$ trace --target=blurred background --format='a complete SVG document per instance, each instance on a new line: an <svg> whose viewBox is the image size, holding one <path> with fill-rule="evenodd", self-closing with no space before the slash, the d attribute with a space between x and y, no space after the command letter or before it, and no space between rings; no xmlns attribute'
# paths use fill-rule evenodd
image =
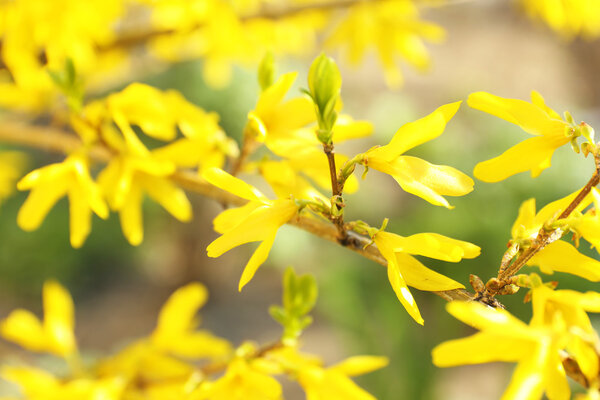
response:
<svg viewBox="0 0 600 400"><path fill-rule="evenodd" d="M69 244L67 200L63 199L36 232L26 233L16 226L16 214L27 193L20 193L5 202L0 209L0 319L18 306L41 313L41 287L45 279L56 278L72 292L77 307L76 330L81 349L90 357L115 350L154 329L158 309L174 289L192 280L204 282L211 295L202 312L202 327L237 344L248 338L264 343L278 339L281 328L268 316L268 305L280 303L282 270L291 264L300 273L313 273L318 279L320 294L313 325L303 335L304 350L322 355L328 365L354 354L387 355L392 362L387 368L358 379L360 384L380 399L498 399L509 381L513 365L499 364L441 369L432 366L430 351L439 342L469 334L470 330L445 312L445 301L432 294L412 290L425 320L424 328L417 325L398 302L383 267L288 225L280 230L270 257L251 283L239 294L236 287L242 270L255 245L239 246L218 259L207 258L204 248L217 237L210 223L222 208L215 202L190 194L194 207L193 223L179 223L158 206L149 202L144 212L146 240L138 247L131 247L122 236L116 214L106 221L94 219L92 232L82 249L74 250ZM344 110L357 119L371 120L376 128L373 136L339 148L340 153L352 154L386 142L401 125L425 115L444 103L466 99L471 92L483 90L504 97L528 99L531 89L538 90L559 114L568 109L576 120L600 127L600 41L566 41L542 24L532 21L511 2L503 0L462 1L422 9L423 17L441 25L448 31L445 43L428 46L433 62L430 70L422 74L405 67L405 85L397 91L387 88L376 60L369 58L354 69L338 58L342 70ZM565 146L556 152L551 167L534 180L525 172L494 185L476 181L474 193L450 200L453 210L436 207L403 192L390 177L371 170L358 193L347 196L347 220L361 219L378 226L385 216L391 219L387 230L403 235L424 232L435 232L474 243L482 248L481 257L456 264L421 258L422 263L468 286L469 273L478 274L484 281L495 275L521 202L535 196L539 208L582 187L592 174L593 163ZM407 153L437 164L451 165L471 175L475 163L494 157L528 136L516 126L463 105L442 136ZM229 135L239 140L249 110L253 109L259 90L254 69L235 68L232 85L218 91L208 87L201 76L202 61L185 61L142 77L142 81L163 89L179 89L189 101L221 115L221 124ZM304 58L278 60L280 72L300 71L294 92L306 85L306 74L313 56ZM500 299L510 311L528 321L531 307L522 304L523 293ZM570 275L556 274L561 287L585 291L598 286ZM61 160L62 156L35 151L30 168ZM1 341L0 357L16 357L16 347ZM303 398L300 390L291 385L285 398ZM583 244L579 251L597 258L597 253Z"/></svg>

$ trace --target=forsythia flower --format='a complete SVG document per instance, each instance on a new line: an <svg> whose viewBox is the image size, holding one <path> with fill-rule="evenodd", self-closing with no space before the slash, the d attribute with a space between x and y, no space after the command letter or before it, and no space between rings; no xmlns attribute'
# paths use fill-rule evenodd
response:
<svg viewBox="0 0 600 400"><path fill-rule="evenodd" d="M372 168L391 175L405 191L420 197L435 205L451 207L443 195L456 196L461 196L473 191L473 180L461 172L451 167L431 164L419 158L410 156L402 156L403 153L410 149L435 138L442 134L448 121L454 116L460 106L460 102L455 102L440 107L430 114L414 122L405 124L395 134L391 141L387 145L373 148L364 153L360 162L366 167Z"/></svg>
<svg viewBox="0 0 600 400"><path fill-rule="evenodd" d="M543 273L551 274L555 271L570 273L592 281L600 281L600 262L582 254L571 244L561 240L555 240L536 253L532 258L528 260L527 265L538 265ZM526 241L534 238L543 225L548 223L565 209L579 193L575 192L564 198L548 204L536 214L535 207L535 199L529 199L521 205L518 216L512 228L512 236L514 241L521 242L527 245ZM588 195L577 207L576 211L583 209L589 205L591 196Z"/></svg>
<svg viewBox="0 0 600 400"><path fill-rule="evenodd" d="M49 399L72 400L94 399L111 400L118 400L122 399L124 387L124 381L119 378L109 378L96 380L85 378L72 379L67 381L55 377L45 371L29 367L4 367L1 371L1 376L8 381L13 382L21 388L28 399Z"/></svg>
<svg viewBox="0 0 600 400"><path fill-rule="evenodd" d="M480 248L470 243L453 239L434 233L423 233L405 237L383 231L378 231L370 235L383 256L388 262L387 272L390 283L401 303L416 322L422 325L424 321L420 314L418 307L407 285L426 291L440 291L463 288L463 285L426 267L410 254L423 256L453 262L457 262L464 258L476 258L480 253Z"/></svg>
<svg viewBox="0 0 600 400"><path fill-rule="evenodd" d="M461 321L480 330L480 332L467 338L452 340L437 346L432 352L434 364L439 367L446 367L467 364L476 364L496 361L519 362L510 384L503 396L502 400L517 399L530 400L541 399L544 391L550 400L565 400L569 398L570 391L559 353L569 342L569 335L561 314L556 314L550 324L540 325L527 325L514 317L504 310L496 309L474 302L462 302L454 301L447 305L448 312Z"/></svg>
<svg viewBox="0 0 600 400"><path fill-rule="evenodd" d="M251 257L245 268L239 283L239 291L251 280L259 266L265 261L273 244L278 229L293 218L298 213L298 207L293 200L285 199L269 200L255 188L239 179L232 176L220 169L214 168L204 171L203 176L209 183L249 201L247 205L237 208L225 210L214 219L214 229L222 235L210 244L207 248L208 257L218 257L229 250L242 244L257 241L262 242Z"/></svg>
<svg viewBox="0 0 600 400"><path fill-rule="evenodd" d="M67 357L76 352L76 343L74 335L74 307L72 299L67 291L61 285L54 281L48 281L44 284L43 291L44 319L42 323L31 311L19 309L12 312L0 325L0 334L6 339L12 341L29 350L40 352L48 352L63 357Z"/></svg>
<svg viewBox="0 0 600 400"><path fill-rule="evenodd" d="M306 398L312 400L375 400L373 396L355 384L349 377L365 374L384 367L388 364L387 358L374 356L357 356L351 357L335 365L324 368L320 360L312 356L300 353L297 349L291 347L269 352L267 359L280 365L283 370L294 375L306 393Z"/></svg>
<svg viewBox="0 0 600 400"><path fill-rule="evenodd" d="M531 176L535 178L545 169L550 167L552 155L557 148L570 142L573 138L569 133L572 125L565 121L554 111L547 107L541 95L535 91L531 92L531 103L517 99L506 99L484 92L479 92L471 94L468 99L469 106L496 116L519 126L528 133L535 136L516 145L497 157L480 163L475 166L474 173L475 177L486 182L498 182L520 172L531 171Z"/></svg>
<svg viewBox="0 0 600 400"><path fill-rule="evenodd" d="M191 283L175 291L169 298L160 311L157 326L151 336L151 343L154 348L177 356L191 358L210 357L217 358L231 353L231 348L228 342L213 335L205 331L195 331L200 322L196 315L197 311L203 306L208 297L207 289L199 283Z"/></svg>
<svg viewBox="0 0 600 400"><path fill-rule="evenodd" d="M412 1L398 1L386 0L373 3L365 2L360 2L351 6L346 17L333 33L326 43L329 47L348 47L347 53L350 62L357 64L364 56L370 48L376 49L379 60L383 67L386 81L391 87L396 87L402 84L402 76L396 63L397 55L413 66L421 70L428 69L430 62L429 56L423 43L423 39L434 42L441 42L446 34L440 26L420 20L417 5Z"/></svg>
<svg viewBox="0 0 600 400"><path fill-rule="evenodd" d="M69 199L70 225L70 241L72 246L76 248L81 247L90 232L91 226L91 211L95 212L99 217L106 219L108 215L108 209L95 182L91 178L89 171L87 158L82 153L73 153L61 163L53 164L34 170L21 179L16 186L20 190L32 190L18 214L17 223L23 230L30 231L37 229L40 225L49 211L59 199L66 195Z"/></svg>
<svg viewBox="0 0 600 400"><path fill-rule="evenodd" d="M172 162L157 159L152 155L135 134L129 124L117 117L116 122L125 138L125 146L120 155L113 157L109 163L98 177L98 181L106 195L111 208L119 212L122 229L125 236L132 245L139 245L143 239L142 204L144 192L162 206L178 220L186 222L192 219L192 207L184 192L168 179L177 170Z"/></svg>
<svg viewBox="0 0 600 400"><path fill-rule="evenodd" d="M551 28L569 40L579 36L590 39L597 38L600 34L600 3L594 0L561 1L547 0L519 0L530 17L541 19Z"/></svg>
<svg viewBox="0 0 600 400"><path fill-rule="evenodd" d="M297 175L303 174L311 179L319 186L329 190L331 185L328 160L323 155L322 145L317 138L314 126L316 119L313 101L304 95L284 102L283 98L295 80L297 73L288 73L283 75L274 83L262 92L255 108L248 116L248 129L258 142L264 142L267 148L277 155L287 160ZM336 144L346 140L369 136L372 132L372 125L365 121L355 121L347 115L340 115L333 128L333 140ZM347 181L344 188L345 192L350 193L355 192L358 188L358 180L352 175ZM349 158L341 154L335 153L335 159L336 165L343 165ZM338 103L339 109L342 103Z"/></svg>

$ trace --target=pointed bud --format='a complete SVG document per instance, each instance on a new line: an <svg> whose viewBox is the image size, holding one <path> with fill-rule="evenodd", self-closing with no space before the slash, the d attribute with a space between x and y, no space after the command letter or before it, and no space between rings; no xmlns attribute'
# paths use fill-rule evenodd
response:
<svg viewBox="0 0 600 400"><path fill-rule="evenodd" d="M471 285L476 293L480 293L484 291L485 287L482 280L476 275L472 274L471 274L469 278L469 281Z"/></svg>
<svg viewBox="0 0 600 400"><path fill-rule="evenodd" d="M262 91L264 91L272 85L274 81L276 72L276 66L274 58L273 53L269 51L265 55L262 60L259 66L258 73L258 81Z"/></svg>

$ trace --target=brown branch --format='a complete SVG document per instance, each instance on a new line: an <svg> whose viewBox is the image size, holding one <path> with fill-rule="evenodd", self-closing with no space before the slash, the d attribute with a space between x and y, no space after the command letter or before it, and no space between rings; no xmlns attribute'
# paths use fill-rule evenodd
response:
<svg viewBox="0 0 600 400"><path fill-rule="evenodd" d="M323 144L323 148L327 158L329 167L330 176L332 191L332 214L335 207L336 215L332 215L331 220L336 227L338 232L338 239L341 244L345 245L348 238L348 234L344 226L343 212L344 202L342 195L342 188L337 178L337 172L336 168L333 144Z"/></svg>
<svg viewBox="0 0 600 400"><path fill-rule="evenodd" d="M48 151L63 153L69 153L81 148L81 141L73 134L54 128L36 126L12 120L6 119L0 123L0 141L17 145L22 145L32 148L38 148ZM246 200L237 197L206 182L193 172L181 170L175 173L172 177L173 181L190 191L229 205L238 206L245 204ZM293 225L323 239L339 244L337 227L325 221L303 216L298 216L289 223ZM387 268L387 262L374 244L368 245L371 240L352 232L347 232L348 239L343 246ZM473 300L473 295L462 289L457 289L440 292L432 292L449 301L454 300ZM91 149L90 156L97 161L106 162L110 159L110 154L105 148L98 146Z"/></svg>

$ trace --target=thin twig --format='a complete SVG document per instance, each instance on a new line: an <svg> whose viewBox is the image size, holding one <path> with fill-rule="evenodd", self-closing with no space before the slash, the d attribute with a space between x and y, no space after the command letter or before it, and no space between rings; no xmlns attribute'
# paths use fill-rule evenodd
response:
<svg viewBox="0 0 600 400"><path fill-rule="evenodd" d="M327 158L329 167L330 176L332 191L332 208L335 207L336 215L332 215L331 219L337 229L339 234L338 239L341 244L345 245L348 238L347 232L344 226L343 211L344 204L341 187L337 178L337 171L335 161L334 148L333 144L323 144L323 148Z"/></svg>

